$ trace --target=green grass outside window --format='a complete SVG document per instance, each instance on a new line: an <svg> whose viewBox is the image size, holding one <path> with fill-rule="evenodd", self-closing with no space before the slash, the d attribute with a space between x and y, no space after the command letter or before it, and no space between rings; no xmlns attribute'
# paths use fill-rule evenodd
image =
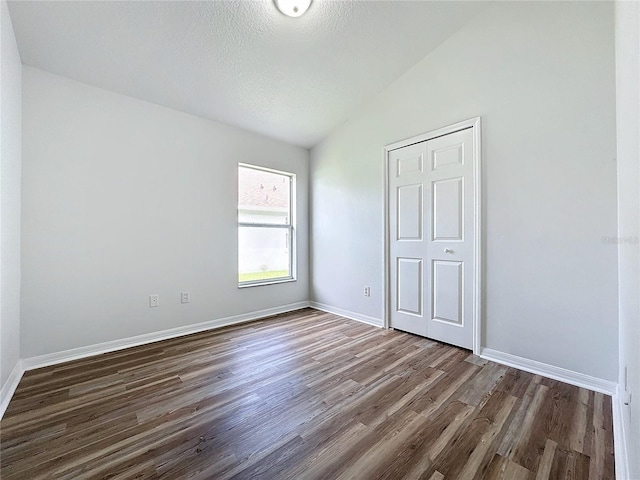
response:
<svg viewBox="0 0 640 480"><path fill-rule="evenodd" d="M275 271L264 271L247 273L243 273L239 274L239 282L246 282L264 280L284 278L289 277L289 272L286 270L279 270Z"/></svg>

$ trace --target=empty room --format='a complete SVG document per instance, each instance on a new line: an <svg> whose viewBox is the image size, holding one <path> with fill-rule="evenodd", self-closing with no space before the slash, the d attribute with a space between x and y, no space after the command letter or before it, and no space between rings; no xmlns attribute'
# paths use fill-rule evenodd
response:
<svg viewBox="0 0 640 480"><path fill-rule="evenodd" d="M371 479L640 480L640 1L205 0L187 1L0 0L0 479Z"/></svg>

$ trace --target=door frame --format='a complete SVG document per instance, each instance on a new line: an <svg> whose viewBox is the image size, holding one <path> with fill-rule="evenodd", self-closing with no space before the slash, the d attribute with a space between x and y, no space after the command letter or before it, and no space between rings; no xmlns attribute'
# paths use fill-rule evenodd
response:
<svg viewBox="0 0 640 480"><path fill-rule="evenodd" d="M391 303L390 252L389 181L389 156L390 152L407 146L426 141L472 127L473 135L473 168L474 193L473 204L474 226L473 265L474 269L473 286L473 310L472 314L473 322L473 353L479 355L481 350L482 334L482 238L482 177L481 116L473 118L384 146L384 271L383 288L384 292L383 301L383 326L387 329L391 328L390 321L391 316L390 307Z"/></svg>

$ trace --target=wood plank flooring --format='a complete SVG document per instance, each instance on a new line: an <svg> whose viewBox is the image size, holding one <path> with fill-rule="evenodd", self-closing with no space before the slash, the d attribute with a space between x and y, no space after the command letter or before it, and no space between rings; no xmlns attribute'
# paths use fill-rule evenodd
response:
<svg viewBox="0 0 640 480"><path fill-rule="evenodd" d="M318 311L307 309L239 326L197 334L27 372L21 382L0 425L0 471L2 479L228 479L480 479L533 480L552 479L607 480L614 478L611 402L610 397L489 362L460 349L397 331L387 331Z"/></svg>

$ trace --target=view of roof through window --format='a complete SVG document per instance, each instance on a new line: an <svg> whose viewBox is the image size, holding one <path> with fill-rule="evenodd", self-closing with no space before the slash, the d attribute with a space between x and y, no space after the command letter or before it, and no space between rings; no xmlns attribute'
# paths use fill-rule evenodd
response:
<svg viewBox="0 0 640 480"><path fill-rule="evenodd" d="M280 208L288 211L290 197L290 177L285 175L245 167L239 168L239 208L265 207L271 209L275 209Z"/></svg>

